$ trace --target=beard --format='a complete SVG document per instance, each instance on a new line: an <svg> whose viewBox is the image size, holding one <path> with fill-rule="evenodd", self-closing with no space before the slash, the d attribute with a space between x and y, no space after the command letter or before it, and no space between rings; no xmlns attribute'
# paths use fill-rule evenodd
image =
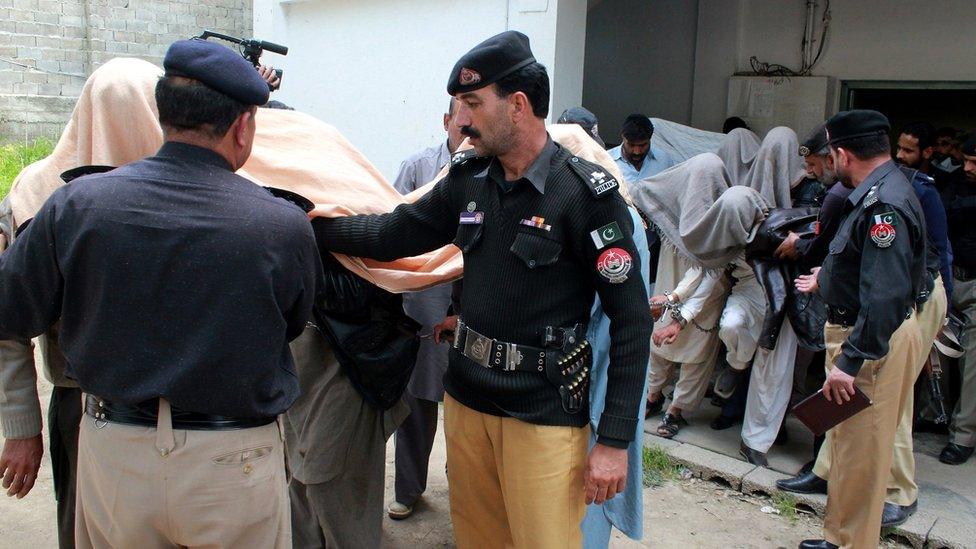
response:
<svg viewBox="0 0 976 549"><path fill-rule="evenodd" d="M461 128L463 133L477 139L472 145L479 156L498 156L508 152L512 147L514 142L515 128L503 121L494 126L479 130L468 127Z"/></svg>

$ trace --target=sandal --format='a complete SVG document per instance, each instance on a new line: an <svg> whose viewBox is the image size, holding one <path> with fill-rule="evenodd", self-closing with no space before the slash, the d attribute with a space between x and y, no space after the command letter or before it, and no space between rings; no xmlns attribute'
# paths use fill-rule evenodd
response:
<svg viewBox="0 0 976 549"><path fill-rule="evenodd" d="M680 431L681 427L687 425L687 421L682 416L669 413L666 413L663 417L661 422L657 429L657 435L663 438L672 438Z"/></svg>

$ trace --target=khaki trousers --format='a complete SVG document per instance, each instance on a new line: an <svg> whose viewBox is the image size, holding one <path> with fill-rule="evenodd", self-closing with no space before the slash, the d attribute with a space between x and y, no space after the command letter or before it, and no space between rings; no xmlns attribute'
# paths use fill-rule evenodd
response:
<svg viewBox="0 0 976 549"><path fill-rule="evenodd" d="M907 394L907 400L901 411L895 438L892 464L887 486L885 502L907 507L918 500L918 487L915 481L915 463L913 449L913 426L914 392ZM942 280L937 277L931 298L927 301L917 319L921 340L919 355L914 364L914 379L917 379L922 370L936 336L943 325L947 308L947 299ZM828 479L831 461L830 443L825 443L820 450L813 472L821 478ZM827 441L831 438L831 432L827 432Z"/></svg>
<svg viewBox="0 0 976 549"><path fill-rule="evenodd" d="M968 447L976 447L976 279L963 281L957 278L954 281L954 289L952 299L954 307L963 314L965 322L960 342L966 353L958 360L961 374L961 393L953 414L950 429L950 439L953 443Z"/></svg>
<svg viewBox="0 0 976 549"><path fill-rule="evenodd" d="M582 547L581 523L585 514L583 483L589 437L589 428L535 425L510 417L498 417L474 411L445 394L444 418L451 513L456 543L460 549L507 548L558 549Z"/></svg>
<svg viewBox="0 0 976 549"><path fill-rule="evenodd" d="M650 356L649 379L649 394L660 393L672 378L675 369L680 368L673 395L671 405L683 411L695 410L703 399L711 379L711 374L714 367L714 360L710 360L704 363L694 364L682 364L668 360L652 352Z"/></svg>
<svg viewBox="0 0 976 549"><path fill-rule="evenodd" d="M912 314L890 337L888 354L879 360L865 361L854 382L874 402L871 406L841 423L831 430L825 447L829 445L834 464L829 470L827 507L824 528L825 539L845 549L872 549L878 546L883 506L892 463L895 434L903 408L909 400L916 378L914 363L920 355L921 337L916 317ZM825 328L827 363L833 366L850 329L828 323Z"/></svg>
<svg viewBox="0 0 976 549"><path fill-rule="evenodd" d="M268 548L291 549L290 513L285 477L282 435L277 422L257 428L215 431L175 430L171 428L169 404L161 399L158 428L101 422L86 414L81 419L78 454L76 544L79 549L94 548Z"/></svg>

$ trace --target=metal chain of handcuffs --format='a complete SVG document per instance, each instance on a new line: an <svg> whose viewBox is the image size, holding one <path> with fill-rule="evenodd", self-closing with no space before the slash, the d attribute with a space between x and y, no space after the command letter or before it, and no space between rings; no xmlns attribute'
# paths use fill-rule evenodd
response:
<svg viewBox="0 0 976 549"><path fill-rule="evenodd" d="M693 318L688 321L680 314L681 303L680 299L674 299L672 291L665 291L664 293L666 300L662 303L649 302L653 312L654 307L663 307L662 316L666 313L676 322L683 328L689 322L697 329L702 332L707 334L716 332L720 327L718 322L711 328L704 328Z"/></svg>

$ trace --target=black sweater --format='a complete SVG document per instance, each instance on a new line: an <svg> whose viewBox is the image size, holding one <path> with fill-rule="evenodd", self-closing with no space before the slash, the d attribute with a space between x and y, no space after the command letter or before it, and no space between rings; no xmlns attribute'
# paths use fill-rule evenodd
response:
<svg viewBox="0 0 976 549"><path fill-rule="evenodd" d="M597 431L601 438L619 441L633 441L649 352L649 340L652 324L637 261L633 261L624 279L613 277L616 283L601 275L597 266L601 254L616 247L619 256L638 257L631 236L633 228L625 202L616 190L601 193L598 184L607 180L600 167L577 158L556 144L537 159L549 165L544 185L524 179L512 185L496 180L502 169L490 159L472 159L456 164L447 177L416 203L399 206L390 214L314 220L313 225L319 241L335 252L386 260L419 254L453 242L464 252L465 276L460 315L473 330L501 341L541 347L545 326L570 326L588 321L596 291L611 322L610 366L605 409ZM588 409L572 415L563 412L557 389L540 373L490 371L452 350L444 389L462 404L483 413L512 416L528 422L549 425L582 426L588 423ZM615 222L625 237L598 248L589 233ZM459 224L459 216L467 211L483 212L483 224ZM520 223L534 217L542 217L548 229ZM593 174L592 181L583 180L584 174Z"/></svg>

